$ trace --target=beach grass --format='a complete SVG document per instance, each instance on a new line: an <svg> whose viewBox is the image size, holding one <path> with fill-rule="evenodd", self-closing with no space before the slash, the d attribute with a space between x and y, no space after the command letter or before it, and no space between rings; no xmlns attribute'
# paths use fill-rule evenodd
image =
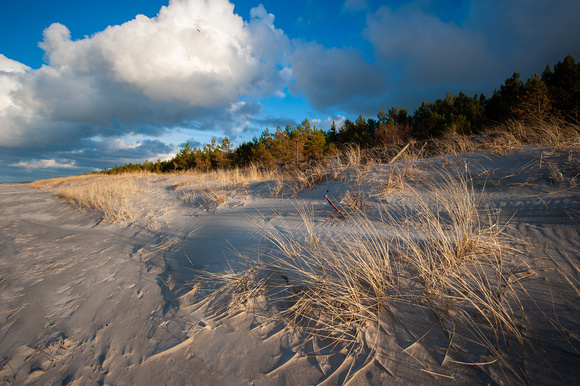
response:
<svg viewBox="0 0 580 386"><path fill-rule="evenodd" d="M129 221L134 219L139 206L142 202L138 198L143 196L137 194L144 189L139 180L148 179L152 174L143 172L134 172L115 175L108 175L92 174L38 181L34 182L32 186L49 190L58 197L63 199L81 210L85 210L100 214L106 222Z"/></svg>
<svg viewBox="0 0 580 386"><path fill-rule="evenodd" d="M374 330L375 351L379 348L383 332L393 323L407 326L431 324L445 331L449 340L470 342L500 358L498 350L511 340L523 346L523 337L518 327L517 318L521 310L521 304L511 288L510 271L504 267L504 256L517 252L511 247L494 210L487 205L484 194L475 191L469 176L460 172L440 171L436 179L428 183L425 191L416 192L406 184L404 188L414 192L414 205L405 212L394 213L386 206L377 208L379 214L372 217L359 210L340 209L346 215L345 219L326 227L317 221L311 208L298 207L303 223L298 227L290 226L280 219L281 226L275 226L270 222L258 221L258 231L272 248L258 263L248 256L249 268L238 272L229 271L223 275L212 274L210 282L220 284L209 300L210 309L219 314L233 313L255 302L260 297L269 296L272 303L278 304L276 315L288 325L304 333L307 337L331 344L353 347L360 344ZM455 360L447 347L444 360L462 362L461 354ZM397 315L414 315L407 320ZM367 341L363 344L374 346Z"/></svg>
<svg viewBox="0 0 580 386"><path fill-rule="evenodd" d="M186 202L199 205L213 209L218 208L242 191L247 188L249 184L259 182L276 180L280 178L280 174L272 170L265 169L255 164L251 164L245 168L236 168L229 170L223 169L211 171L207 173L192 171L175 174L178 183L175 188L178 198Z"/></svg>

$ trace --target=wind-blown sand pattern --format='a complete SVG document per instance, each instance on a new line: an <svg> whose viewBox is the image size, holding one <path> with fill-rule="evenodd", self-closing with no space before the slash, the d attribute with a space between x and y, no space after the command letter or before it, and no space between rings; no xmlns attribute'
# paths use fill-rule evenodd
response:
<svg viewBox="0 0 580 386"><path fill-rule="evenodd" d="M478 153L380 165L349 166L295 195L274 179L222 186L212 190L199 176L146 174L129 177L134 185L126 198L127 214L120 220L108 222L102 212L81 211L50 193L87 182L81 178L37 189L25 184L0 185L0 381L7 384L335 384L484 383L529 384L577 383L580 378L580 223L579 154L576 149L556 152L544 147L530 147L505 155ZM279 258L269 236L286 237L297 245L336 250L345 236L363 232L357 224L372 224L377 236L367 235L368 244L382 238L396 241L401 234L393 224L418 226L422 211L434 203L432 182L462 176L483 212L490 209L494 229L501 230L501 276L493 296L509 310L510 322L496 338L485 320L494 317L462 305L463 295L446 290L447 309L440 308L440 295L423 287L413 264L393 260L396 279L377 314L381 325L366 319L345 321L354 338L315 338L317 326L302 325L284 313L296 297L277 294L272 289L297 290L292 273L273 272L271 263ZM255 293L249 292L245 304L214 297L214 305L224 305L230 309L212 309L208 296L217 288L211 277L224 281L224 272L251 272L264 274ZM491 269L484 255L480 268L477 275ZM343 219L330 207L325 195L340 209ZM103 185L109 176L89 177ZM481 345L479 333L491 344Z"/></svg>

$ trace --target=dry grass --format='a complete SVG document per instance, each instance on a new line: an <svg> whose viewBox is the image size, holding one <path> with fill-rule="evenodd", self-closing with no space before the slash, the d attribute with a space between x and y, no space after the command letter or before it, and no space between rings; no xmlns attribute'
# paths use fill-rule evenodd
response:
<svg viewBox="0 0 580 386"><path fill-rule="evenodd" d="M360 191L356 193L353 193L347 190L341 197L340 204L354 211L360 210L364 210L364 201L363 196Z"/></svg>
<svg viewBox="0 0 580 386"><path fill-rule="evenodd" d="M459 134L451 127L443 136L427 141L419 147L418 144L412 144L407 156L413 159L453 154L463 154L476 151L491 151L501 154L506 154L527 145L535 145L548 146L558 152L566 149L580 146L580 126L556 119L543 120L511 121L485 129L481 134L468 136Z"/></svg>
<svg viewBox="0 0 580 386"><path fill-rule="evenodd" d="M452 154L452 155L469 153L476 150L478 144L474 141L472 137L467 136L458 134L456 131L450 131L445 133L443 137L435 141L434 147L435 149L435 154Z"/></svg>
<svg viewBox="0 0 580 386"><path fill-rule="evenodd" d="M304 170L299 170L295 171L293 180L290 184L292 190L292 194L296 196L306 189L313 187L322 183L329 178L330 178L334 171L328 167L328 162L318 162L312 165L311 165Z"/></svg>
<svg viewBox="0 0 580 386"><path fill-rule="evenodd" d="M145 227L152 230L159 229L165 222L161 219L169 210L171 203L165 202L159 202L153 197L154 187L151 182L157 176L147 172L133 172L115 175L92 174L70 177L36 181L31 184L34 188L46 189L81 210L85 210L100 214L105 221L113 222L134 221L138 216L142 217Z"/></svg>
<svg viewBox="0 0 580 386"><path fill-rule="evenodd" d="M53 190L61 186L65 185L69 185L77 183L84 184L90 183L91 181L98 180L104 176L100 174L88 174L86 175L79 175L75 176L54 178L43 180L39 180L31 182L30 185L35 188Z"/></svg>
<svg viewBox="0 0 580 386"><path fill-rule="evenodd" d="M190 204L196 205L202 208L213 209L217 209L226 203L238 194L241 187L237 185L233 185L216 183L212 185L207 185L196 187L183 188L178 191L178 198Z"/></svg>
<svg viewBox="0 0 580 386"><path fill-rule="evenodd" d="M70 186L59 189L55 194L79 208L102 213L105 220L110 221L124 221L134 219L134 212L132 206L132 199L138 188L134 180L120 177L113 180L108 178L93 184L77 186Z"/></svg>
<svg viewBox="0 0 580 386"><path fill-rule="evenodd" d="M522 307L517 298L506 299L512 291L509 279L510 272L505 269L503 262L505 253L512 252L503 233L505 228L500 225L492 210L485 202L483 196L475 192L472 185L464 175L457 182L451 174L445 173L442 181L431 185L433 202L428 202L417 195L417 206L412 227L401 227L398 236L399 253L403 254L416 273L431 308L442 321L450 317L452 311L455 316L451 320L456 330L461 323L465 331L471 331L480 344L491 350L508 342L511 337L523 345L523 337L516 325L516 316ZM417 235L423 241L417 242ZM476 315L480 320L476 320L472 315Z"/></svg>
<svg viewBox="0 0 580 386"><path fill-rule="evenodd" d="M376 165L382 162L379 154L375 151L362 149L357 145L349 145L344 149L342 154L334 158L316 162L290 173L286 177L286 186L290 187L293 196L297 196L305 190L318 185L329 179L336 181L343 182L347 177L350 170L356 174L355 183L359 184L363 182L364 178L372 169Z"/></svg>
<svg viewBox="0 0 580 386"><path fill-rule="evenodd" d="M252 164L246 168L241 169L236 167L230 170L215 170L207 172L191 171L179 173L175 175L179 182L175 189L186 187L201 187L218 186L221 188L229 188L244 187L251 183L276 179L278 173L272 170L264 169L255 164Z"/></svg>
<svg viewBox="0 0 580 386"><path fill-rule="evenodd" d="M356 145L349 145L343 152L345 160L345 167L356 167L362 164L363 160L363 156L362 155L360 146Z"/></svg>
<svg viewBox="0 0 580 386"><path fill-rule="evenodd" d="M406 183L414 181L419 174L419 170L413 161L409 161L398 164L394 167L388 170L388 174L379 181L379 196L384 197L388 196L392 192L404 189Z"/></svg>
<svg viewBox="0 0 580 386"><path fill-rule="evenodd" d="M562 151L568 148L576 147L580 146L580 126L562 121L553 119L551 120L533 120L525 122L519 121L513 121L491 128L486 131L483 141L479 144L478 149L485 150L490 150L504 154L527 145L539 145L548 146L555 151Z"/></svg>
<svg viewBox="0 0 580 386"><path fill-rule="evenodd" d="M129 173L116 175L98 175L94 174L63 178L58 178L40 181L36 181L32 186L49 190L54 194L80 209L100 213L106 221L126 221L134 219L136 210L136 203L135 196L140 190L140 185L136 180L149 175L145 173Z"/></svg>
<svg viewBox="0 0 580 386"><path fill-rule="evenodd" d="M276 198L282 196L286 188L285 182L283 177L278 177L275 181L274 185L269 187L269 190L271 197Z"/></svg>
<svg viewBox="0 0 580 386"><path fill-rule="evenodd" d="M223 205L252 183L265 181L280 180L280 175L274 171L260 168L258 165L253 164L248 167L243 169L236 168L231 170L217 170L206 173L196 172L187 172L176 175L176 179L180 182L175 187L178 197L183 201L212 209L215 209ZM283 191L283 181L282 186L279 190Z"/></svg>
<svg viewBox="0 0 580 386"><path fill-rule="evenodd" d="M580 176L580 158L577 151L570 150L567 155L563 156L556 154L542 156L539 161L539 168L547 167L549 174L548 178L552 184L559 184L566 183L571 187L578 187L578 179Z"/></svg>
<svg viewBox="0 0 580 386"><path fill-rule="evenodd" d="M511 339L523 343L516 321L521 305L517 298L508 296L512 293L509 275L503 264L505 254L512 252L506 245L502 228L466 176L441 172L440 180L430 183L431 194L417 192L414 207L406 213L393 213L384 208L380 217L372 219L361 211L351 212L339 227L326 228L316 224L312 210L300 208L303 224L298 230L287 225L277 228L269 222L258 229L273 248L267 262L253 263L247 270L219 277L221 286L213 295L210 302L219 314L246 307L259 296L267 296L278 305L278 316L313 339L351 346L362 341L369 331L375 331L375 350L380 344L382 331L389 331L389 325L398 323L413 331L413 324L430 323L444 330L450 341L444 360L453 361L449 348L452 341L478 345L499 358L498 349ZM395 316L408 309L416 309L405 314L414 316L407 321Z"/></svg>

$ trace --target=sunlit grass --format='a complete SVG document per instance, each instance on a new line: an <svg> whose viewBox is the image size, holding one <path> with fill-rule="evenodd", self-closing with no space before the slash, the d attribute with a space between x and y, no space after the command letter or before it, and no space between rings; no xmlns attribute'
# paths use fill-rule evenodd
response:
<svg viewBox="0 0 580 386"><path fill-rule="evenodd" d="M145 177L150 174L140 172L115 175L107 175L93 174L62 178L56 178L47 180L35 181L32 186L49 190L58 197L62 198L77 208L101 214L104 220L112 222L117 221L126 221L134 219L137 208L138 200L136 196L142 189L142 185L138 183L138 179Z"/></svg>
<svg viewBox="0 0 580 386"><path fill-rule="evenodd" d="M298 228L289 225L281 218L282 227L258 220L258 231L273 249L257 263L250 256L248 269L237 272L229 271L222 275L213 274L210 281L221 284L209 300L210 308L219 314L229 314L249 305L259 297L267 296L278 305L277 316L310 338L348 346L359 344L374 330L376 342L381 342L381 326L398 322L413 331L413 323L438 325L456 342L462 339L482 347L499 360L498 350L511 339L523 345L523 337L515 322L522 303L512 295L509 273L504 266L505 255L513 252L493 210L486 204L484 195L475 191L468 177L460 173L441 172L437 180L430 183L427 192L416 193L413 207L402 213L392 213L388 207L379 207L380 216L370 217L360 210L348 211L345 219L326 227L315 221L314 213L307 208L298 207L303 222ZM392 317L402 309L415 319L404 320ZM453 361L452 354L445 353L447 360Z"/></svg>

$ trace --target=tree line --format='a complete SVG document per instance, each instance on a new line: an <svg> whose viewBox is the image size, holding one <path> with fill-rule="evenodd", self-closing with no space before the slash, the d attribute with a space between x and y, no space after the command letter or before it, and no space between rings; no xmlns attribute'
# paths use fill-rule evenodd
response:
<svg viewBox="0 0 580 386"><path fill-rule="evenodd" d="M215 138L202 147L191 147L188 142L171 160L121 165L103 171L109 173L142 170L161 172L196 169L202 171L240 167L253 163L270 168L293 167L336 155L344 146L355 145L365 148L391 145L414 139L420 140L440 136L450 131L463 135L479 134L486 127L514 120L544 120L552 117L578 124L580 109L580 66L570 54L552 67L547 66L541 75L535 74L524 82L520 78L520 74L516 72L494 91L490 98L477 94L472 97L461 92L456 96L448 92L446 96L431 103L423 102L411 115L405 108L391 107L388 111L382 107L375 118L366 119L361 115L354 121L348 119L338 128L334 122L328 132L317 128L306 119L296 126L288 124L283 128L278 126L274 132L266 128L261 135L234 148L227 137L218 142Z"/></svg>

